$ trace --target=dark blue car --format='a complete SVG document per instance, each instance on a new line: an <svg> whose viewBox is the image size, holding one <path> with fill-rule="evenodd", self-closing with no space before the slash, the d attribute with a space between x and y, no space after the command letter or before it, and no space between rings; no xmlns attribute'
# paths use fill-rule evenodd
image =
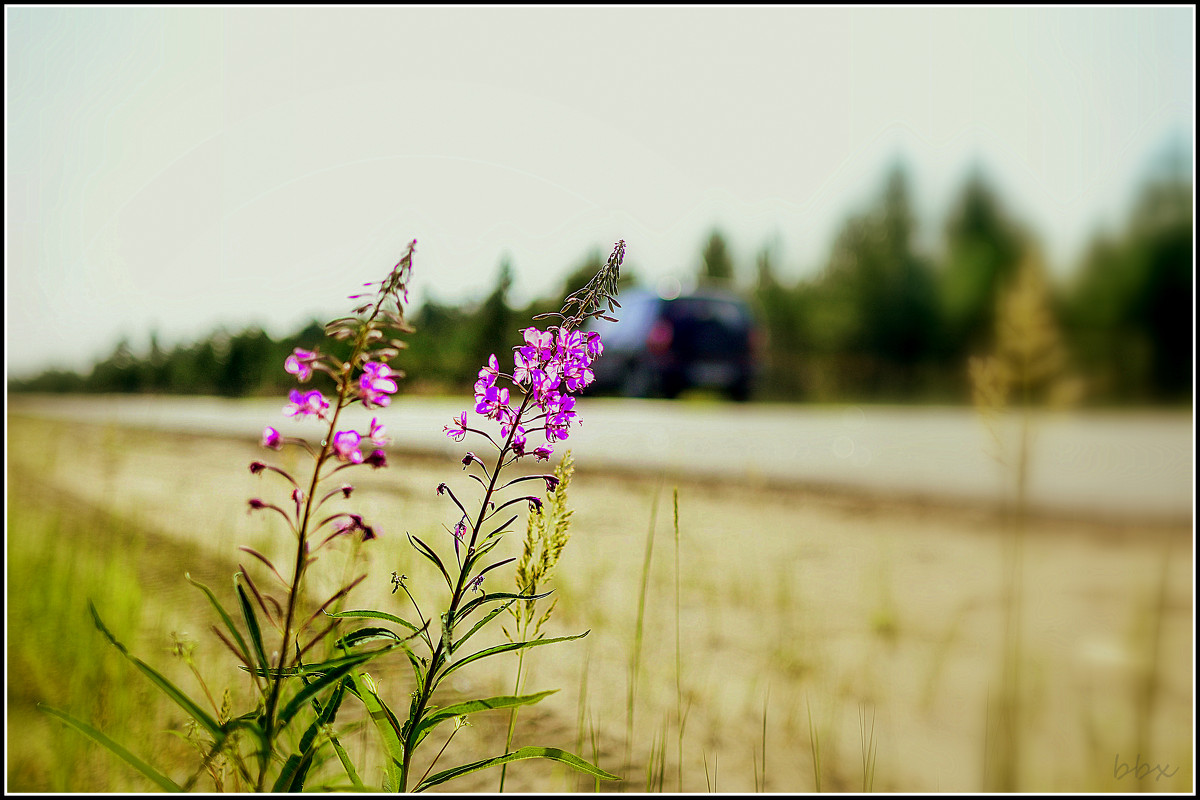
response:
<svg viewBox="0 0 1200 800"><path fill-rule="evenodd" d="M757 371L760 333L747 303L735 294L718 290L703 290L668 298L644 289L631 289L618 296L621 306L614 315L618 323L592 319L585 328L601 332L605 353L592 364L596 377L589 393L616 393L632 397L676 397L683 391L695 388L716 390L739 402L750 398Z"/></svg>

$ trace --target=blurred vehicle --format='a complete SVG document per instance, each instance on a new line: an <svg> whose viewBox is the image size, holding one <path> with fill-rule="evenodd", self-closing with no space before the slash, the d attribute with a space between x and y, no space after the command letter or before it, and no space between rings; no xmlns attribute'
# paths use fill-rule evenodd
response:
<svg viewBox="0 0 1200 800"><path fill-rule="evenodd" d="M619 321L590 320L586 328L601 333L605 352L592 364L596 379L588 390L594 393L616 393L631 397L659 397L674 398L687 389L715 389L740 402L750 399L758 367L761 334L748 304L734 293L717 290L703 290L667 298L645 289L630 289L618 296L621 307L612 315Z"/></svg>

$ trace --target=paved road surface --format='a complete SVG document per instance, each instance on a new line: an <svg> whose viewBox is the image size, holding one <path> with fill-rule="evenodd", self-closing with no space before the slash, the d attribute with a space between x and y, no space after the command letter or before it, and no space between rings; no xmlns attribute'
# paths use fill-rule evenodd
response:
<svg viewBox="0 0 1200 800"><path fill-rule="evenodd" d="M572 430L569 443L581 464L625 470L892 494L938 500L995 502L1005 490L1005 469L994 459L995 441L971 409L938 407L824 407L678 403L654 401L592 399L577 405L582 424ZM1049 511L1191 523L1193 510L1194 423L1191 411L1043 413L1035 416L1029 498L1034 507ZM32 397L11 395L8 411L84 421L257 438L268 423L286 434L316 435L318 423L289 421L279 413L285 401L131 397ZM459 456L472 445L452 443L441 431L454 414L470 408L468 400L401 398L379 412L396 447ZM356 405L347 411L346 421L365 431L371 413ZM1017 438L1014 424L1005 437L1010 444Z"/></svg>

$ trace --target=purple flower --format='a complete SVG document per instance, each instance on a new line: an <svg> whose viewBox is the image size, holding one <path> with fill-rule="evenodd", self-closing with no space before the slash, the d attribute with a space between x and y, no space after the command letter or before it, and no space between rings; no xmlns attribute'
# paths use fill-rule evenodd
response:
<svg viewBox="0 0 1200 800"><path fill-rule="evenodd" d="M556 337L557 353L560 360L569 361L586 358L586 343L584 335L578 331L560 328Z"/></svg>
<svg viewBox="0 0 1200 800"><path fill-rule="evenodd" d="M553 359L555 351L555 339L554 334L548 331L544 332L534 327L529 327L522 332L528 347L522 349L526 354L540 362L547 362Z"/></svg>
<svg viewBox="0 0 1200 800"><path fill-rule="evenodd" d="M279 432L271 426L264 429L261 445L270 449L279 450L282 448L281 436Z"/></svg>
<svg viewBox="0 0 1200 800"><path fill-rule="evenodd" d="M601 340L601 336L599 332L589 332L585 333L587 339L586 350L590 361L602 355L603 351L603 344Z"/></svg>
<svg viewBox="0 0 1200 800"><path fill-rule="evenodd" d="M589 385L594 379L594 372L586 362L581 361L571 362L565 373L565 381L569 391L577 391Z"/></svg>
<svg viewBox="0 0 1200 800"><path fill-rule="evenodd" d="M298 416L303 417L311 414L323 419L325 410L329 409L329 404L318 390L314 390L302 395L298 390L292 389L289 394L290 405L283 408L283 413L293 417Z"/></svg>
<svg viewBox="0 0 1200 800"><path fill-rule="evenodd" d="M499 373L499 365L498 360L495 354L491 354L486 365L479 370L478 377L479 381L488 380L488 385L494 385L495 380Z"/></svg>
<svg viewBox="0 0 1200 800"><path fill-rule="evenodd" d="M363 365L363 372L359 382L359 393L364 405L369 408L387 406L390 402L390 394L396 392L398 387L392 376L395 374L387 364L372 362L368 362Z"/></svg>
<svg viewBox="0 0 1200 800"><path fill-rule="evenodd" d="M453 418L454 425L450 425L444 426L444 431L448 436L456 441L462 441L467 431L467 416L468 412L465 411L458 417Z"/></svg>
<svg viewBox="0 0 1200 800"><path fill-rule="evenodd" d="M537 459L543 461L548 460L553 451L552 447L549 444L537 447L533 452Z"/></svg>
<svg viewBox="0 0 1200 800"><path fill-rule="evenodd" d="M262 472L266 467L264 463L257 461L255 461L250 464L249 468L252 474L258 474Z"/></svg>
<svg viewBox="0 0 1200 800"><path fill-rule="evenodd" d="M365 458L363 462L374 469L382 468L387 466L387 461L385 452L381 449L375 449L370 455Z"/></svg>
<svg viewBox="0 0 1200 800"><path fill-rule="evenodd" d="M519 348L514 353L514 365L513 380L519 385L527 383L532 379L534 374L537 370L538 362L535 356L526 352L529 348Z"/></svg>
<svg viewBox="0 0 1200 800"><path fill-rule="evenodd" d="M544 369L537 369L532 371L529 393L539 406L543 405L546 397L557 389L561 381L561 377L558 364L553 363L546 364Z"/></svg>
<svg viewBox="0 0 1200 800"><path fill-rule="evenodd" d="M503 409L507 410L510 394L508 388L499 388L491 386L486 389L476 406L476 412L491 419L501 419Z"/></svg>
<svg viewBox="0 0 1200 800"><path fill-rule="evenodd" d="M481 574L472 579L467 587L474 591L478 591L482 593L482 589L480 588L484 578L485 577Z"/></svg>
<svg viewBox="0 0 1200 800"><path fill-rule="evenodd" d="M361 441L361 435L354 431L346 431L335 434L333 441L333 451L338 459L345 462L359 464L363 463L364 458L359 448Z"/></svg>
<svg viewBox="0 0 1200 800"><path fill-rule="evenodd" d="M526 443L526 434L523 426L517 425L512 439L511 446L518 455L523 455ZM507 438L508 432L508 426L502 426L502 436Z"/></svg>
<svg viewBox="0 0 1200 800"><path fill-rule="evenodd" d="M376 418L372 418L368 434L368 438L375 442L377 445L384 446L390 443L390 438L386 437L386 428L381 424L379 424Z"/></svg>
<svg viewBox="0 0 1200 800"><path fill-rule="evenodd" d="M299 381L304 382L311 378L313 371L310 363L317 358L317 354L312 351L308 351L300 348L296 348L293 354L286 359L284 368L286 372L296 375Z"/></svg>

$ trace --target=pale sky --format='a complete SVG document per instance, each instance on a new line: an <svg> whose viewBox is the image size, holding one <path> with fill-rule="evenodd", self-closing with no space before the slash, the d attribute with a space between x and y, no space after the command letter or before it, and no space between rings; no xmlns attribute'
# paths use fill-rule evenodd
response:
<svg viewBox="0 0 1200 800"><path fill-rule="evenodd" d="M481 297L491 286L504 256L514 265L518 301L548 291L592 250L606 256L616 239L627 240L627 264L649 279L694 272L707 232L718 226L747 275L758 250L773 241L785 279L820 268L840 222L877 198L887 165L898 156L907 165L927 238L936 244L945 212L973 164L981 165L1011 211L1040 234L1056 270L1069 271L1096 226L1120 224L1147 168L1173 142L1194 153L1194 8L823 8L733 6L517 7L5 8L5 348L9 375L20 376L48 367L85 368L126 335L140 351L154 328L167 347L206 334L220 323L236 330L255 323L280 336L307 319L342 314L361 282L381 279L411 239L418 239L413 296L449 301Z"/></svg>

